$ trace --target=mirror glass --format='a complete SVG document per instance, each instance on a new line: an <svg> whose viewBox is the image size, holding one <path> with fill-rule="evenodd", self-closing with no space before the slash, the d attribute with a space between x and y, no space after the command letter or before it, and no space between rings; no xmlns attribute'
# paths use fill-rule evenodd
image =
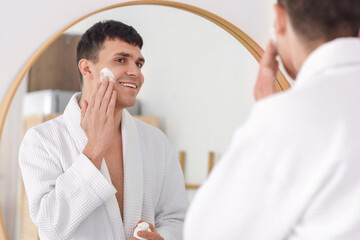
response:
<svg viewBox="0 0 360 240"><path fill-rule="evenodd" d="M227 147L236 128L241 125L248 115L254 102L253 95L253 86L255 82L258 67L258 63L245 47L226 31L210 21L189 12L169 7L149 5L137 5L117 8L98 13L83 20L66 31L63 36L65 44L74 40L73 36L80 35L97 21L113 19L121 21L134 27L143 38L144 42L142 53L146 60L143 70L145 82L138 96L138 114L157 117L159 123L159 127L168 137L176 152L184 151L186 155L185 177L187 184L201 184L206 178L208 171L208 154L212 151L215 155L215 161L220 159ZM29 81L25 79L22 83L12 103L5 123L0 150L0 202L9 237L14 236L17 206L16 207L19 180L17 153L22 136L23 116L35 104L23 103L26 92L42 89L51 88L54 81L69 81L76 84L67 86L63 89L74 91L78 91L76 65L63 67L67 61L60 55L66 51L55 51L54 57L50 57L54 63L51 67L35 67L28 73ZM55 69L57 76L42 74L51 68ZM76 76L71 79L65 79L69 72L75 72ZM194 191L188 191L189 199L193 198ZM34 72L42 78L35 79Z"/></svg>
<svg viewBox="0 0 360 240"><path fill-rule="evenodd" d="M99 13L84 20L64 33L71 34L81 34L88 28L100 20L113 19L118 20L133 26L142 36L144 41L142 52L146 60L143 70L145 82L138 96L142 114L159 117L160 127L165 133L177 151L185 151L187 155L187 180L191 182L201 182L203 178L202 174L192 174L191 168L203 168L205 176L207 172L202 163L207 163L207 156L209 151L215 152L217 157L221 155L229 143L233 131L246 117L253 103L252 89L256 78L258 63L246 49L237 40L224 30L208 20L188 12L172 8L159 6L128 6Z"/></svg>

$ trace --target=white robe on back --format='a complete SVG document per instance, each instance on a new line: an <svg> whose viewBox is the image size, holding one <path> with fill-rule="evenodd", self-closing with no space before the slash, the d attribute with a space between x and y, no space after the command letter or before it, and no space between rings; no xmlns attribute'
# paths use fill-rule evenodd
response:
<svg viewBox="0 0 360 240"><path fill-rule="evenodd" d="M283 240L360 240L360 38L345 38L332 41L321 46L310 55L301 68L293 88L287 91L259 101L255 106L247 122L236 131L231 144L223 158L215 168L197 194L186 217L184 235L185 240L199 239L210 240Z"/></svg>
<svg viewBox="0 0 360 240"><path fill-rule="evenodd" d="M119 206L115 195L116 191L111 182L110 175L104 160L100 172L82 152L87 142L86 134L80 126L81 113L78 103L79 94L75 94L70 101L63 115L55 119L34 127L26 133L20 151L19 162L29 202L31 218L39 230L40 240L61 240L65 239L78 240L115 240L130 239L133 233L133 229L140 219L152 223L160 235L165 239L182 239L182 231L183 221L188 204L185 193L183 174L178 160L166 137L161 131L134 118L124 109L121 124L122 128L124 175L124 219L121 218Z"/></svg>

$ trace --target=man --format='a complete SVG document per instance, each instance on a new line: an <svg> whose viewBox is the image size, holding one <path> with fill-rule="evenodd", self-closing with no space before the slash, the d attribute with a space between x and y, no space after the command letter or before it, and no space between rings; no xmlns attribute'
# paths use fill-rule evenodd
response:
<svg viewBox="0 0 360 240"><path fill-rule="evenodd" d="M67 106L62 116L30 129L24 138L20 151L20 165L29 201L31 218L39 230L39 235L41 240L72 239L107 239L138 239L133 237L133 231L138 223L144 221L149 223L151 232L140 231L137 236L152 240L167 239L182 239L182 225L188 203L186 199L182 171L176 156L164 134L159 130L133 118L124 108L133 105L144 81L141 69L145 61L141 53L142 39L135 29L122 23L113 21L95 23L82 37L77 48L78 67L80 72L82 92L74 95ZM106 67L114 73L116 83L110 82L108 78L100 79L100 70Z"/></svg>
<svg viewBox="0 0 360 240"><path fill-rule="evenodd" d="M360 239L360 106L360 41L359 37L360 21L360 0L279 0L275 7L275 16L276 48L288 74L296 79L293 89L274 95L274 84L277 65L275 47L270 43L267 48L262 60L254 95L258 100L247 122L236 131L229 149L197 194L186 217L184 235L185 240L194 239L289 240L351 240Z"/></svg>

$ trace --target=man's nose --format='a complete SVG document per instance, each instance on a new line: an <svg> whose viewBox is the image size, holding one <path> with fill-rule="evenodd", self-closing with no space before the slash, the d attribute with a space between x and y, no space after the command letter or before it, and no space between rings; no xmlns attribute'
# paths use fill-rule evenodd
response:
<svg viewBox="0 0 360 240"><path fill-rule="evenodd" d="M127 75L132 76L136 76L136 77L140 75L140 68L135 64L130 64L128 67L127 71Z"/></svg>

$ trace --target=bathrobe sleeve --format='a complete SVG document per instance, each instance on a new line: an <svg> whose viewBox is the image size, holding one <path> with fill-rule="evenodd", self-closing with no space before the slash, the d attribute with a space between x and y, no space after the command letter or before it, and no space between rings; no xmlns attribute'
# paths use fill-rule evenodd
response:
<svg viewBox="0 0 360 240"><path fill-rule="evenodd" d="M156 208L155 219L155 227L158 233L166 240L182 240L183 222L184 222L185 214L189 204L186 196L184 179L181 167L179 161L177 161L175 154L169 143L168 146L168 155L167 164L165 176L163 183L163 185L158 204Z"/></svg>
<svg viewBox="0 0 360 240"><path fill-rule="evenodd" d="M30 215L32 220L42 233L45 238L54 240L67 239L71 236L83 220L107 199L116 192L115 188L111 185L84 154L80 154L71 166L64 171L62 167L57 160L58 156L53 152L49 151L52 142L44 142L48 139L41 138L36 130L30 129L25 136L20 149L19 158L19 162L29 202Z"/></svg>

